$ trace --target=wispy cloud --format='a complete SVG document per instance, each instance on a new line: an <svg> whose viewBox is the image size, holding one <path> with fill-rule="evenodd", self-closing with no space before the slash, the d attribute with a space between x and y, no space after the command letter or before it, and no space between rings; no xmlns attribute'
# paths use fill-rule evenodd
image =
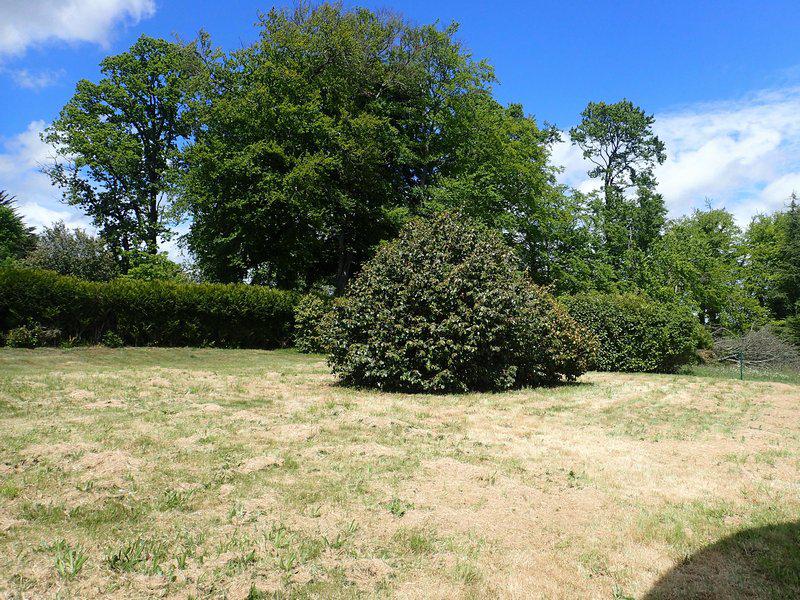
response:
<svg viewBox="0 0 800 600"><path fill-rule="evenodd" d="M121 23L134 23L150 16L155 12L155 0L2 0L2 17L0 21L0 54L17 55L22 54L31 45L47 41L88 42L107 45L113 28Z"/></svg>
<svg viewBox="0 0 800 600"><path fill-rule="evenodd" d="M724 206L735 214L740 223L746 224L754 214L771 211L781 207L793 190L800 191L800 91L797 86L782 89L763 91L739 100L685 106L656 115L656 132L667 144L668 160L656 170L659 186L672 216L683 214L709 200L715 205ZM586 175L588 168L577 149L562 141L554 150L554 160L565 168L561 181L583 190L591 189L594 185Z"/></svg>
<svg viewBox="0 0 800 600"><path fill-rule="evenodd" d="M31 71L25 68L8 71L11 77L18 87L31 90L40 90L55 84L64 76L65 72L63 69L57 70Z"/></svg>

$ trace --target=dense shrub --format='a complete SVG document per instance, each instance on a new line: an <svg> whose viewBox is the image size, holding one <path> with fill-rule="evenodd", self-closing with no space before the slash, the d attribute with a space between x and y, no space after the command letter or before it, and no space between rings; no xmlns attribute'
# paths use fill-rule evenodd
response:
<svg viewBox="0 0 800 600"><path fill-rule="evenodd" d="M89 343L98 343L106 331L114 331L126 345L249 347L264 348L282 346L290 340L296 294L262 287L239 284L205 284L119 279L108 282L91 282L47 271L2 267L0 271L0 329L5 332L34 320L46 327L60 329L67 338Z"/></svg>
<svg viewBox="0 0 800 600"><path fill-rule="evenodd" d="M602 294L594 293L561 298L571 316L594 333L599 342L599 350L591 367L605 371L653 372L673 372L682 365L694 362L696 358L696 350L708 336L701 335L700 326L691 311L680 306L657 303L645 297L632 294Z"/></svg>
<svg viewBox="0 0 800 600"><path fill-rule="evenodd" d="M431 221L417 221L406 227L398 239L381 247L352 282L344 298L334 302L330 333L330 365L345 383L394 390L434 392L477 390L498 390L574 379L585 370L594 342L550 295L532 283L518 266L516 257L499 235L480 226L464 223L452 215L443 215Z"/></svg>
<svg viewBox="0 0 800 600"><path fill-rule="evenodd" d="M187 275L180 265L169 259L166 253L160 253L154 254L138 251L129 251L125 256L129 264L128 268L124 276L126 278L151 281L156 280L160 280L184 282L188 281Z"/></svg>
<svg viewBox="0 0 800 600"><path fill-rule="evenodd" d="M6 338L6 345L10 347L21 348L34 348L42 346L55 346L59 344L61 340L61 330L53 328L46 328L35 322L31 322L26 325L21 325L8 331Z"/></svg>
<svg viewBox="0 0 800 600"><path fill-rule="evenodd" d="M294 345L297 350L304 353L325 353L328 347L327 341L331 307L330 302L316 294L306 294L299 299L295 307Z"/></svg>
<svg viewBox="0 0 800 600"><path fill-rule="evenodd" d="M108 330L104 333L101 339L101 345L111 348L118 348L123 346L124 342L120 336L113 331Z"/></svg>
<svg viewBox="0 0 800 600"><path fill-rule="evenodd" d="M64 275L71 275L84 279L96 281L107 281L119 275L120 271L113 254L103 240L80 229L69 230L61 220L51 227L47 227L37 236L35 248L24 259L25 266L30 268L52 270Z"/></svg>

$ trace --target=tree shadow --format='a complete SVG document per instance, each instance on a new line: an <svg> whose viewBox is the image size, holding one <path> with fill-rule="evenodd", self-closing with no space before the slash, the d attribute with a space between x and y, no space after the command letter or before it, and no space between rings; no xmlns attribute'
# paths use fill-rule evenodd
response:
<svg viewBox="0 0 800 600"><path fill-rule="evenodd" d="M781 599L800 598L800 521L796 521L743 530L702 549L690 556L659 579L643 597L644 600L686 599L720 600L725 599Z"/></svg>

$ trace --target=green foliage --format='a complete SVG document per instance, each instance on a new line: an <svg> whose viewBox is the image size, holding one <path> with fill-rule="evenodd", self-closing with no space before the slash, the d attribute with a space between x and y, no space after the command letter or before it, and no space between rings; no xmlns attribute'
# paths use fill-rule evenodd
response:
<svg viewBox="0 0 800 600"><path fill-rule="evenodd" d="M792 318L800 313L800 207L797 203L796 198L793 194L786 211L777 211L771 215L759 215L754 218L747 229L745 240L745 250L747 254L745 269L745 284L748 291L777 319Z"/></svg>
<svg viewBox="0 0 800 600"><path fill-rule="evenodd" d="M34 348L44 346L56 346L61 340L61 330L54 328L46 328L30 319L27 324L21 325L9 330L6 336L6 345L10 347L23 348Z"/></svg>
<svg viewBox="0 0 800 600"><path fill-rule="evenodd" d="M120 572L137 572L149 575L162 574L162 564L167 558L167 551L164 543L148 539L138 538L132 542L122 545L115 551L106 556L105 562L110 570Z"/></svg>
<svg viewBox="0 0 800 600"><path fill-rule="evenodd" d="M74 579L80 572L87 561L88 557L83 548L79 545L73 547L64 540L61 540L54 545L54 550L55 554L54 565L56 571L61 578L66 579Z"/></svg>
<svg viewBox="0 0 800 600"><path fill-rule="evenodd" d="M31 250L35 241L31 228L26 226L16 211L14 204L14 198L0 189L0 261L7 259L21 259Z"/></svg>
<svg viewBox="0 0 800 600"><path fill-rule="evenodd" d="M498 234L447 213L429 221L420 220L405 228L398 239L381 247L350 284L346 296L334 303L331 330L330 365L346 384L397 390L432 392L508 389L521 386L550 384L575 378L583 372L593 350L593 339L578 326L552 297L530 281L518 265L518 259Z"/></svg>
<svg viewBox="0 0 800 600"><path fill-rule="evenodd" d="M489 93L494 77L490 66L473 60L456 39L457 27L413 26L398 18L361 9L346 10L340 5L323 4L315 8L300 7L293 12L273 10L262 18L259 41L214 63L211 84L198 108L198 121L204 124L185 156L187 168L184 189L193 217L189 241L201 267L213 280L230 281L252 276L254 281L304 288L323 280L340 290L380 241L392 238L410 215L457 208L507 232L509 237L523 237L530 254L540 257L544 225L536 224L550 220L551 205L559 205L560 197L550 194L554 170L546 165L551 131L541 131L517 104L504 109Z"/></svg>
<svg viewBox="0 0 800 600"><path fill-rule="evenodd" d="M42 233L38 235L35 247L24 260L24 264L30 267L55 271L63 275L70 275L93 281L107 281L119 275L119 268L113 255L102 240L79 229L69 230L61 220L50 227L45 227Z"/></svg>
<svg viewBox="0 0 800 600"><path fill-rule="evenodd" d="M316 294L308 294L301 297L296 304L294 314L294 345L297 350L304 353L325 353L328 346L327 340L330 323L331 308L330 302Z"/></svg>
<svg viewBox="0 0 800 600"><path fill-rule="evenodd" d="M653 132L654 118L628 100L624 99L616 103L590 102L581 114L581 122L569 131L571 140L581 148L584 157L595 166L588 173L590 177L602 179L604 191L618 190L649 183L654 165L666 159L665 145Z"/></svg>
<svg viewBox="0 0 800 600"><path fill-rule="evenodd" d="M709 209L671 222L663 238L657 243L647 261L640 287L653 297L666 302L675 302L693 307L697 311L700 322L711 328L722 326L735 331L743 331L753 324L764 321L764 312L756 299L748 294L742 283L745 276L744 266L746 254L741 231L735 223L733 215L723 209Z"/></svg>
<svg viewBox="0 0 800 600"><path fill-rule="evenodd" d="M45 140L57 149L60 158L47 168L54 184L62 188L65 202L82 207L116 254L136 248L156 252L159 240L168 237L180 214L171 191L173 170L182 143L191 133L191 118L186 107L206 75L203 61L199 57L196 44L187 45L141 36L127 52L105 58L99 67L103 77L96 83L85 80L78 81L75 93L46 132Z"/></svg>
<svg viewBox="0 0 800 600"><path fill-rule="evenodd" d="M21 348L35 348L39 346L39 338L36 330L30 327L23 325L9 330L6 336L6 344L8 347Z"/></svg>
<svg viewBox="0 0 800 600"><path fill-rule="evenodd" d="M46 271L5 267L0 269L0 330L9 331L35 319L47 328L58 328L70 339L87 343L98 343L106 331L114 331L126 345L203 346L269 348L283 345L290 341L295 295L289 292L241 284L199 284L164 281L145 281L121 278L108 282L91 282Z"/></svg>
<svg viewBox="0 0 800 600"><path fill-rule="evenodd" d="M666 159L664 143L653 133L654 118L626 99L612 104L590 102L582 113L580 123L569 131L572 142L580 147L584 157L594 166L587 175L600 180L602 187L602 200L589 204L595 216L596 232L600 239L602 255L622 285L627 287L634 280L643 257L658 239L665 222L666 210L662 196L655 191L656 181L653 173L654 167Z"/></svg>
<svg viewBox="0 0 800 600"><path fill-rule="evenodd" d="M111 348L118 348L124 346L124 342L119 335L112 331L107 331L102 335L101 342L102 345Z"/></svg>
<svg viewBox="0 0 800 600"><path fill-rule="evenodd" d="M691 312L682 306L659 303L634 294L607 294L591 293L561 298L569 313L576 321L591 331L599 340L599 350L591 367L605 371L657 372L674 372L682 365L694 362L696 358L696 351L701 342L708 344L708 336L701 333L701 327Z"/></svg>
<svg viewBox="0 0 800 600"><path fill-rule="evenodd" d="M132 251L125 254L125 258L129 265L124 277L131 279L149 281L163 280L164 281L187 281L188 277L180 265L169 259L166 253L151 253L136 251Z"/></svg>

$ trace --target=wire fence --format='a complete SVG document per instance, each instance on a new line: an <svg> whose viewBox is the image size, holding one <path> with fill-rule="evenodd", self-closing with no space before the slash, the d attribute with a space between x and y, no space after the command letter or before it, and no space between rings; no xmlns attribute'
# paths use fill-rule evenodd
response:
<svg viewBox="0 0 800 600"><path fill-rule="evenodd" d="M776 334L768 325L757 329L752 328L743 334L737 335L726 329L722 328L713 333L715 360L721 363L734 365L738 366L740 379L744 379L748 373L757 373L767 371L795 371L800 372L800 353L796 347Z"/></svg>

